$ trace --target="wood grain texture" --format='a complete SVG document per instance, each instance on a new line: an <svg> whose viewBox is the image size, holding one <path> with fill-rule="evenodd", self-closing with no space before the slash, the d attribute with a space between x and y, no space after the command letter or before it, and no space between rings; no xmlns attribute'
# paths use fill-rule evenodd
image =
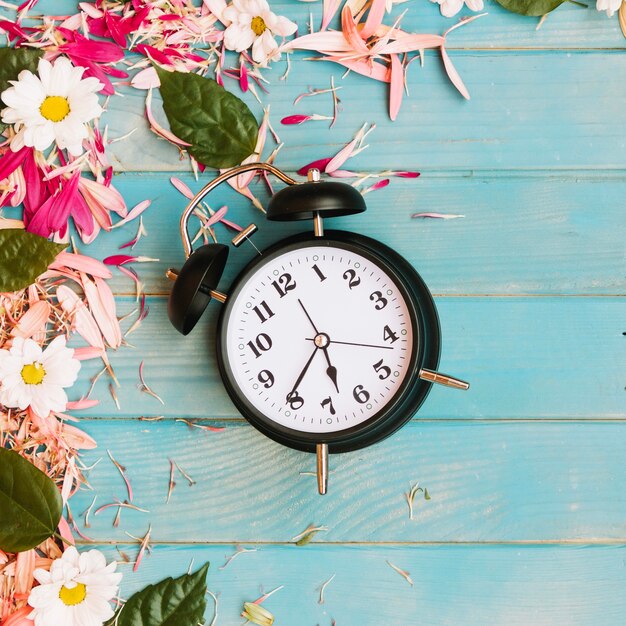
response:
<svg viewBox="0 0 626 626"><path fill-rule="evenodd" d="M393 179L389 187L367 196L368 212L364 215L328 220L325 227L351 230L378 239L394 248L416 267L434 293L447 295L482 294L626 294L624 233L626 229L626 215L623 206L626 195L626 178L547 176L518 175L512 178L492 174L468 176L426 174L415 180ZM168 174L120 174L114 182L131 207L145 198L153 199L153 205L143 216L148 235L134 248L134 253L161 260L137 267L147 293L167 293L171 286L164 276L167 267L180 267L184 259L178 231L180 215L187 201L170 183ZM289 235L311 227L306 223L268 223L258 209L227 186L221 186L207 198L213 207L229 205L228 217L244 225L254 221L260 228L253 240L260 250ZM132 223L100 238L87 249L90 255L101 258L111 254L116 248L134 237L138 224ZM250 245L245 244L239 250L231 249L228 267L221 285L226 292L233 278L256 253ZM465 215L465 219L447 220L411 219L412 213L429 211ZM210 179L205 176L197 183L191 175L177 175L195 192ZM132 287L125 277L112 283L118 293L127 293ZM219 241L228 243L233 233L220 225L216 230ZM253 189L265 202L268 196L259 185ZM195 233L199 223L193 219L191 231Z"/></svg>
<svg viewBox="0 0 626 626"><path fill-rule="evenodd" d="M623 375L625 360L623 346L624 298L502 298L437 298L443 334L441 370L471 381L471 390L465 393L435 386L419 413L420 418L479 418L623 418L625 414ZM212 305L192 333L186 337L179 335L168 322L165 298L149 298L149 316L129 339L135 350L121 349L110 358L122 386L118 391L121 407L118 412L109 396L104 376L98 384L95 395L102 403L85 414L109 417L131 417L139 415L230 419L239 417L222 385L215 361L214 334L218 304ZM148 384L163 398L165 406L137 389L139 363L145 360L145 374ZM88 390L90 376L98 372L99 364L84 361L81 382L73 390L77 397ZM124 311L131 304L128 299L118 299Z"/></svg>
<svg viewBox="0 0 626 626"><path fill-rule="evenodd" d="M505 10L493 0L486 0L484 11L489 14L479 22L456 31L450 37L449 48L467 47L490 48L538 48L581 49L624 48L624 40L616 19L607 19L606 14L597 12L592 6L588 11L570 4L565 4L551 14L540 30L536 30L538 18L522 18ZM387 15L385 22L391 24L403 10L409 9L402 23L403 28L409 31L427 33L442 33L462 17L474 15L471 11L465 9L457 17L450 19L442 17L437 7L425 2L409 2L395 7L391 17ZM276 13L285 15L299 23L301 31L305 31L312 13L314 26L317 30L321 21L322 5L321 1L296 3L291 0L275 0L270 4ZM39 0L36 10L31 13L59 14L76 12L76 0Z"/></svg>
<svg viewBox="0 0 626 626"><path fill-rule="evenodd" d="M219 594L219 626L239 626L242 621L239 615L244 601L252 601L261 595L259 584L267 592L282 584L286 586L267 600L264 606L276 616L276 624L293 626L330 625L333 618L339 626L368 625L423 626L483 626L487 624L567 626L622 626L626 603L622 590L626 581L623 547L593 547L565 548L554 546L481 546L412 547L408 546L312 546L305 547L263 546L255 553L241 555L224 570L218 570L235 548L228 546L157 546L152 555L144 560L137 574L124 567L123 593L127 594L162 576L164 572L179 574L186 572L192 561L194 570L207 560L212 562L207 578L209 589ZM411 587L386 564L387 560L410 572L415 585ZM335 578L326 590L324 605L318 605L319 586L334 574ZM212 605L208 598L207 623L213 618ZM106 551L112 557L118 555L113 548ZM135 549L128 549L129 558L134 558Z"/></svg>
<svg viewBox="0 0 626 626"><path fill-rule="evenodd" d="M328 495L318 496L314 477L300 473L315 471L315 455L294 451L269 441L247 424L230 424L221 432L198 431L181 422L94 421L82 423L86 431L101 442L126 469L135 493L134 504L151 512L123 511L119 529L110 526L117 510L114 506L91 519L91 528L82 531L96 540L125 540L125 532L142 536L149 522L156 542L287 542L310 524L327 526L329 530L316 535L314 542L399 542L626 541L626 502L621 493L626 474L623 462L626 432L623 424L607 423L590 424L516 423L496 424L430 423L412 422L386 441L356 452L332 456ZM89 481L98 496L95 507L126 497L126 489L116 469L101 448L82 456L88 466L103 458L89 474ZM428 502L419 493L414 502L414 520L410 519L405 493L417 481L431 494ZM198 483L192 486L176 471L176 486L166 504L170 471L171 458ZM83 490L72 499L72 510L78 514L89 506L94 492Z"/></svg>
<svg viewBox="0 0 626 626"><path fill-rule="evenodd" d="M406 99L395 123L388 119L386 85L353 74L340 82L341 69L325 62L305 62L300 52L294 62L299 69L280 83L278 66L271 71L271 93L263 100L271 106L271 119L285 144L276 163L284 169L296 169L315 159L334 155L365 122L375 122L378 127L370 137L371 147L349 163L351 168L372 171L384 169L506 169L587 168L596 170L623 169L626 123L621 106L626 96L626 83L614 77L626 73L626 55L608 51L595 53L575 52L571 54L455 51L452 58L474 99L465 102L446 78L439 57L428 52L424 69L413 65L407 76L412 95ZM178 151L149 132L143 113L144 92L124 90L124 98L112 98L106 119L112 139L137 129L130 139L110 146L111 161L118 171L155 171L188 170L188 164L179 160ZM323 121L280 128L279 119L294 112L332 114L331 98L306 101L294 109L293 99L309 87L328 87L331 74L344 87L341 93L344 111L331 131ZM245 99L260 119L261 107L249 95Z"/></svg>

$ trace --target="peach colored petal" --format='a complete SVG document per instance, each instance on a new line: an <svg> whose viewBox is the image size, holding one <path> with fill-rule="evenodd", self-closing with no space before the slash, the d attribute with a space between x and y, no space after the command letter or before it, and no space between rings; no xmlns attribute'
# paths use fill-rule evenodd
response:
<svg viewBox="0 0 626 626"><path fill-rule="evenodd" d="M88 256L74 253L62 252L57 255L55 261L48 267L51 269L61 269L65 267L105 279L111 278L112 275L109 269L100 261Z"/></svg>
<svg viewBox="0 0 626 626"><path fill-rule="evenodd" d="M121 329L116 314L115 300L109 287L104 280L96 277L93 283L85 274L81 274L81 279L89 307L92 314L99 327L102 334L106 341L112 348L116 349L121 345L122 337Z"/></svg>
<svg viewBox="0 0 626 626"><path fill-rule="evenodd" d="M105 348L102 335L95 320L83 302L75 292L65 285L61 285L57 288L56 295L62 307L66 312L74 315L74 327L79 334L92 346L101 349L104 355Z"/></svg>
<svg viewBox="0 0 626 626"><path fill-rule="evenodd" d="M364 26L360 33L362 38L366 40L374 34L382 22L385 13L386 5L386 0L372 0L372 3L369 9L369 13Z"/></svg>
<svg viewBox="0 0 626 626"><path fill-rule="evenodd" d="M15 577L14 588L15 594L20 594L28 595L33 585L33 572L35 567L36 554L34 548L17 554L15 570Z"/></svg>
<svg viewBox="0 0 626 626"><path fill-rule="evenodd" d="M96 441L84 432L72 425L66 423L63 424L62 435L65 442L71 447L75 449L93 449L97 447ZM90 401L94 403L98 401Z"/></svg>
<svg viewBox="0 0 626 626"><path fill-rule="evenodd" d="M404 90L404 69L401 60L397 54L390 55L391 61L391 75L390 90L389 113L391 120L395 120L399 111L402 102Z"/></svg>
<svg viewBox="0 0 626 626"><path fill-rule="evenodd" d="M38 301L31 306L25 314L21 316L17 324L11 331L11 335L16 337L29 338L45 329L51 310L50 304L46 301Z"/></svg>

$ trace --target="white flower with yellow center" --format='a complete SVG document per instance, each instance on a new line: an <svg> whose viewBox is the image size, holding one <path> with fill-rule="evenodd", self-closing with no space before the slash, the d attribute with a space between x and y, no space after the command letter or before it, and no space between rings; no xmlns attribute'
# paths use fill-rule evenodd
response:
<svg viewBox="0 0 626 626"><path fill-rule="evenodd" d="M285 17L275 15L271 10L266 0L233 0L232 4L224 10L222 16L226 22L230 22L224 33L224 44L227 49L242 52L252 46L252 57L255 62L263 66L267 65L268 61L278 60L280 56L274 35L285 37L294 33L297 29L297 25Z"/></svg>
<svg viewBox="0 0 626 626"><path fill-rule="evenodd" d="M79 554L75 547L69 547L60 558L53 561L49 571L37 568L34 572L34 578L39 584L29 593L28 604L34 609L29 616L36 626L100 626L114 615L110 602L117 594L122 574L115 573L117 564L113 562L107 565L104 555L95 549Z"/></svg>
<svg viewBox="0 0 626 626"><path fill-rule="evenodd" d="M39 60L37 76L27 69L19 73L17 81L8 81L13 85L0 94L0 98L7 106L2 112L2 122L13 125L16 133L11 142L11 149L17 151L25 145L43 151L55 142L60 149L67 149L73 156L79 156L83 151L82 144L88 135L86 123L101 115L103 109L99 106L97 93L102 87L100 81L92 76L83 80L84 67L75 67L66 57L59 57L53 65L45 59Z"/></svg>
<svg viewBox="0 0 626 626"><path fill-rule="evenodd" d="M42 418L48 417L50 411L64 411L68 400L64 388L69 387L75 382L81 363L73 358L74 350L66 347L65 337L59 335L43 350L33 339L14 338L10 350L0 350L0 403L8 408L18 408L23 410L30 406L33 411Z"/></svg>

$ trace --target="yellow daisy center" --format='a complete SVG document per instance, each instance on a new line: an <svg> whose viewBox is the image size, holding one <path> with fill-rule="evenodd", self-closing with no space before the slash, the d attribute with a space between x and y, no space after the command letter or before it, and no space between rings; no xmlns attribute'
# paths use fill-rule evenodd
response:
<svg viewBox="0 0 626 626"><path fill-rule="evenodd" d="M43 117L53 122L60 122L69 114L70 110L69 100L61 96L47 96L40 106L40 112Z"/></svg>
<svg viewBox="0 0 626 626"><path fill-rule="evenodd" d="M24 365L21 371L21 375L24 382L29 385L38 385L42 383L46 373L41 363L33 363Z"/></svg>
<svg viewBox="0 0 626 626"><path fill-rule="evenodd" d="M77 583L72 589L65 586L61 587L59 594L60 600L67 606L74 606L83 602L86 596L86 586L81 583Z"/></svg>
<svg viewBox="0 0 626 626"><path fill-rule="evenodd" d="M266 24L263 18L259 16L254 16L251 21L251 28L256 35L259 36L263 34L267 28Z"/></svg>

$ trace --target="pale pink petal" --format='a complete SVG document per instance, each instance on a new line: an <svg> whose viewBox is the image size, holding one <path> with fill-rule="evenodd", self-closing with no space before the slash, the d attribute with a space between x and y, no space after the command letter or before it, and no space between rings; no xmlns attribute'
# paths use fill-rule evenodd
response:
<svg viewBox="0 0 626 626"><path fill-rule="evenodd" d="M341 0L323 0L323 10L321 27L321 31L325 31L330 22L334 17L341 3Z"/></svg>
<svg viewBox="0 0 626 626"><path fill-rule="evenodd" d="M361 37L365 40L372 36L376 31L382 22L386 8L386 0L372 0L372 4L371 4L366 22L361 32Z"/></svg>
<svg viewBox="0 0 626 626"><path fill-rule="evenodd" d="M94 439L81 430L65 422L62 427L63 440L71 447L77 449L94 449L97 445ZM99 401L93 400L83 400L84 405L79 408L88 408L97 405ZM72 403L68 403L68 408L69 408Z"/></svg>
<svg viewBox="0 0 626 626"><path fill-rule="evenodd" d="M25 338L29 338L37 333L45 330L46 326L51 310L50 304L46 301L38 301L30 307L26 313L20 317L18 322L11 331L11 335Z"/></svg>
<svg viewBox="0 0 626 626"><path fill-rule="evenodd" d="M131 81L131 86L137 89L147 90L160 87L160 80L155 68L151 66L140 71L134 75Z"/></svg>
<svg viewBox="0 0 626 626"><path fill-rule="evenodd" d="M36 559L36 551L32 549L17 554L15 568L14 590L15 594L27 596L32 588L34 580L33 573L35 569Z"/></svg>
<svg viewBox="0 0 626 626"><path fill-rule="evenodd" d="M338 31L325 31L301 36L283 45L282 49L285 50L295 49L315 51L322 53L335 54L352 52L353 48L344 36L342 32Z"/></svg>
<svg viewBox="0 0 626 626"><path fill-rule="evenodd" d="M109 269L100 261L88 256L64 251L58 254L54 262L50 265L50 269L60 269L64 267L87 273L93 276L97 276L101 278L109 279L112 275Z"/></svg>
<svg viewBox="0 0 626 626"><path fill-rule="evenodd" d="M97 358L102 358L104 354L102 349L94 347L79 347L74 349L74 358L78 360L87 360Z"/></svg>
<svg viewBox="0 0 626 626"><path fill-rule="evenodd" d="M144 200L136 205L133 209L131 209L126 217L122 220L116 223L114 227L116 228L125 224L135 219L147 209L151 204L151 200Z"/></svg>
<svg viewBox="0 0 626 626"><path fill-rule="evenodd" d="M116 316L116 310L114 297L109 287L105 281L99 278L95 278L93 283L85 274L81 275L83 286L90 310L109 346L116 349L121 345L122 335L119 322Z"/></svg>
<svg viewBox="0 0 626 626"><path fill-rule="evenodd" d="M431 48L441 47L445 42L445 38L439 35L423 34L411 34L407 33L394 39L376 50L380 54L388 54L409 52Z"/></svg>
<svg viewBox="0 0 626 626"><path fill-rule="evenodd" d="M396 119L398 113L402 102L404 90L404 69L401 60L397 54L390 55L391 61L391 74L390 91L389 114L392 121Z"/></svg>
<svg viewBox="0 0 626 626"><path fill-rule="evenodd" d="M152 95L152 90L150 89L146 98L146 102L145 106L146 116L152 129L156 134L173 143L182 146L191 146L191 144L178 138L170 131L164 128L158 123L154 117L151 109Z"/></svg>
<svg viewBox="0 0 626 626"><path fill-rule="evenodd" d="M75 292L65 285L61 285L57 288L56 295L62 307L67 313L74 314L74 326L77 332L92 346L100 349L104 352L105 348L102 335L95 320L83 302Z"/></svg>
<svg viewBox="0 0 626 626"><path fill-rule="evenodd" d="M170 176L170 181L175 188L183 195L189 200L193 199L194 195L190 188L183 181L173 175L171 178Z"/></svg>
<svg viewBox="0 0 626 626"><path fill-rule="evenodd" d="M390 83L390 72L389 68L381 63L374 61L369 62L363 59L357 60L351 60L339 57L329 56L324 58L324 60L335 62L357 73L374 79L383 82Z"/></svg>
<svg viewBox="0 0 626 626"><path fill-rule="evenodd" d="M446 49L442 45L441 50L441 54L446 72L451 81L465 99L470 99L470 95L461 78L448 55Z"/></svg>

